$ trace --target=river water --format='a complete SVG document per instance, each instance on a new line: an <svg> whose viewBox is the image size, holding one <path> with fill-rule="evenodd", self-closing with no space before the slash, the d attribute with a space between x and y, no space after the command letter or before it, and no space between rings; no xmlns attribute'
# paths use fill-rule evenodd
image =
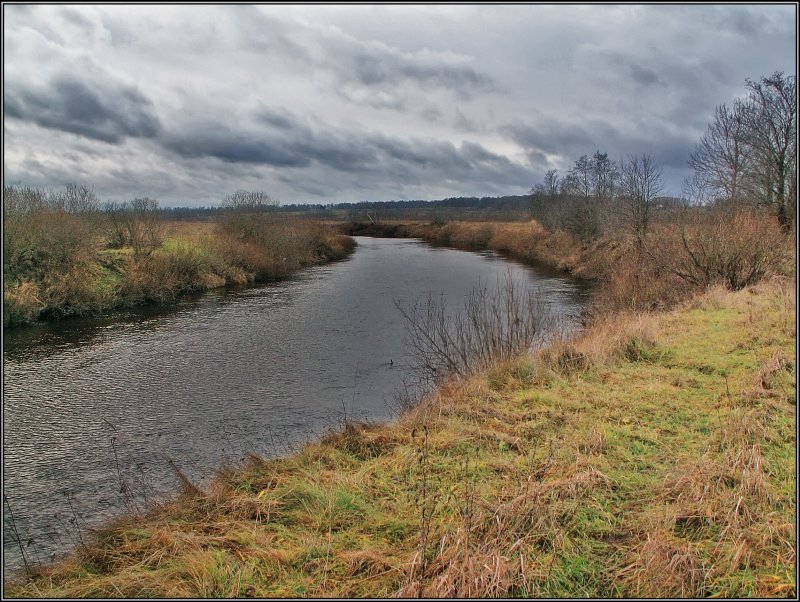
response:
<svg viewBox="0 0 800 602"><path fill-rule="evenodd" d="M510 262L490 252L474 253L432 247L415 240L360 238L355 252L348 260L308 269L285 281L234 291L212 291L167 308L146 308L88 320L70 320L4 332L3 359L3 407L4 563L6 577L24 567L18 537L28 563L36 564L75 546L92 529L114 516L141 508L142 503L177 490L174 466L202 487L220 466L240 460L248 451L270 456L288 452L348 419L384 421L396 415L395 393L413 379L404 342L405 324L393 301L409 305L427 293L444 294L449 307L460 307L475 286L492 286L508 272L542 294L552 313L560 317L562 328L575 328L587 292L564 278Z"/></svg>

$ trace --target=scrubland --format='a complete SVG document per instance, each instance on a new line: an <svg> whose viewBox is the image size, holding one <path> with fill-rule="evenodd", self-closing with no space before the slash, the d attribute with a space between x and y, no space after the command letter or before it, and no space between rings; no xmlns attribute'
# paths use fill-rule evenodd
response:
<svg viewBox="0 0 800 602"><path fill-rule="evenodd" d="M189 292L285 277L301 268L347 256L355 246L352 239L314 221L276 214L263 207L236 207L212 222L164 221L153 199L136 199L125 205L100 208L90 189L77 187L50 193L37 189L9 186L4 188L4 326L15 326L43 319L90 315L117 307L152 302L170 302Z"/></svg>

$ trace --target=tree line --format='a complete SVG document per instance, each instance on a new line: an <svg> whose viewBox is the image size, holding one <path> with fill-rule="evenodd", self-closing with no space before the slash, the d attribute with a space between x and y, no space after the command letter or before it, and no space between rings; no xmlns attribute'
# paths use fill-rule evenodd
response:
<svg viewBox="0 0 800 602"><path fill-rule="evenodd" d="M713 120L687 160L693 174L685 180L680 204L700 206L731 204L752 208L764 208L775 217L785 232L794 226L796 207L796 77L776 72L757 81L746 80L747 96L716 108ZM583 239L591 239L609 231L626 231L642 246L655 208L675 205L675 199L663 197L663 171L649 154L628 157L617 163L598 149L593 155L581 155L563 176L555 168L546 172L542 181L530 190L533 215L547 228L567 230Z"/></svg>

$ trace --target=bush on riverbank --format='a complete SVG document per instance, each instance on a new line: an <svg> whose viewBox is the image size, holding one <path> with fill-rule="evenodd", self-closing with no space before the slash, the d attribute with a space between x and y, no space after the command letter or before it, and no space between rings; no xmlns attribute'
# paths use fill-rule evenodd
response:
<svg viewBox="0 0 800 602"><path fill-rule="evenodd" d="M188 292L284 277L304 267L345 257L354 249L354 240L330 228L311 221L285 217L270 217L265 221L236 213L237 220L254 225L255 236L241 237L223 224L164 222L152 199L135 199L131 205L110 205L101 211L93 192L83 187L69 187L64 191L50 193L29 187L5 186L4 191L4 327L23 324L40 319L94 314L114 307L149 302L169 302Z"/></svg>
<svg viewBox="0 0 800 602"><path fill-rule="evenodd" d="M796 594L796 456L796 302L794 281L772 281L733 292L717 287L670 313L606 315L578 338L511 361L469 379L451 382L390 426L351 424L286 458L270 461L255 456L238 468L225 470L206 492L193 487L145 517L129 517L99 532L85 549L27 581L6 585L10 597L369 597L400 596L511 597L790 597Z"/></svg>

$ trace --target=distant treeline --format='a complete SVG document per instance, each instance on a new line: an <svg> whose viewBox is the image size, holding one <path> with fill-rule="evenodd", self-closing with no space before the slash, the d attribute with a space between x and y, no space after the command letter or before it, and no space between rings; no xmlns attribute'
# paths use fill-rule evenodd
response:
<svg viewBox="0 0 800 602"><path fill-rule="evenodd" d="M422 200L364 201L352 203L343 202L322 204L300 203L269 207L270 211L293 213L304 213L314 217L358 214L362 219L366 219L366 211L377 212L380 218L385 210L393 213L417 210L429 211L443 209L477 211L501 211L513 213L530 211L530 194L493 197L452 197L434 201ZM165 207L161 209L166 219L198 219L215 217L226 210L221 206L204 206L200 207Z"/></svg>

